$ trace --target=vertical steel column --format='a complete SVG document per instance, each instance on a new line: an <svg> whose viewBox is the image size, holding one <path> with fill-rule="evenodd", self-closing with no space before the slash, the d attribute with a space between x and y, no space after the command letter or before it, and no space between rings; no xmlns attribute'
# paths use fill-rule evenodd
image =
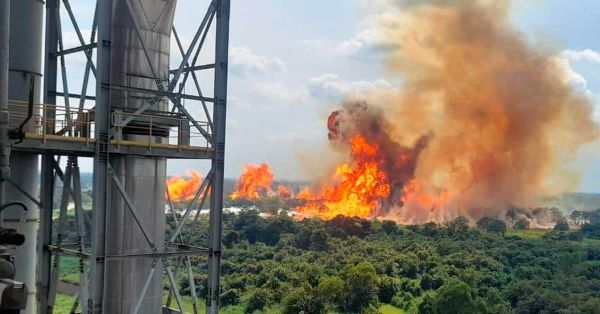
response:
<svg viewBox="0 0 600 314"><path fill-rule="evenodd" d="M85 213L82 203L80 171L76 155L73 159L73 167L72 182L73 188L71 192L73 193L73 200L75 204L75 216L77 227L76 226L78 237L78 251L81 253L85 253L85 218L84 220ZM80 292L78 297L83 307L87 304L88 296L88 281L87 274L85 271L85 267L84 258L79 258L79 290Z"/></svg>
<svg viewBox="0 0 600 314"><path fill-rule="evenodd" d="M227 88L228 58L229 23L230 0L219 0L217 7L216 32L214 94L215 102L213 107L214 141L215 154L212 161L213 181L212 179L209 225L209 243L208 278L208 294L207 298L208 312L212 314L217 314L219 310L220 284L220 268L221 246L223 191L224 167L225 140L226 120Z"/></svg>
<svg viewBox="0 0 600 314"><path fill-rule="evenodd" d="M56 98L58 60L57 56L58 48L58 34L57 23L60 0L46 0L46 12L45 35L44 70L44 93L43 100L44 104L56 105ZM53 134L55 130L55 111L53 106L44 109L44 113L46 116L46 133ZM49 169L53 169L52 164Z"/></svg>
<svg viewBox="0 0 600 314"><path fill-rule="evenodd" d="M43 154L41 173L41 199L42 205L41 222L39 231L39 240L38 247L39 257L37 282L38 290L38 313L43 314L49 312L49 296L51 276L51 263L52 255L48 247L52 242L52 225L53 203L54 186L55 182L54 173L54 156L51 154Z"/></svg>
<svg viewBox="0 0 600 314"><path fill-rule="evenodd" d="M96 148L94 159L93 208L92 237L92 243L90 265L90 270L89 297L87 307L87 313L102 313L103 302L104 298L105 256L106 249L105 244L106 218L106 210L109 203L108 150L109 137L110 93L111 41L113 0L98 0L98 37L97 60L96 103L96 121L95 126Z"/></svg>
<svg viewBox="0 0 600 314"><path fill-rule="evenodd" d="M10 144L8 136L9 123L8 100L9 57L10 25L10 0L0 0L0 206L6 202L5 193L6 180L10 177L10 167L9 163L10 149Z"/></svg>
<svg viewBox="0 0 600 314"><path fill-rule="evenodd" d="M38 313L42 314L46 313L50 310L49 297L51 277L51 264L52 254L48 247L52 242L52 222L54 187L55 183L54 172L54 157L51 153L47 153L42 156L40 196L42 204L40 222L38 250L39 254L37 283L38 291ZM58 7L60 2L57 0L46 0L45 40L44 63L44 81L43 104L56 105L57 69L58 31L56 27ZM47 124L43 126L45 133L54 133L55 112L54 107L50 106L44 110L45 120Z"/></svg>

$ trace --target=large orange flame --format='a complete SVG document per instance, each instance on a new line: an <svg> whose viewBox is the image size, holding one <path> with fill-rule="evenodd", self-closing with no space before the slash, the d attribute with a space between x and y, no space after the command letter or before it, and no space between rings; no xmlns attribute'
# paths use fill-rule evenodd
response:
<svg viewBox="0 0 600 314"><path fill-rule="evenodd" d="M323 184L320 193L315 193L307 189L301 191L296 198L309 201L303 206L296 208L297 213L307 216L316 216L328 219L339 215L354 216L368 218L373 217L380 201L390 196L391 188L386 173L380 169L378 157L378 147L368 142L366 138L360 135L356 135L350 139L350 146L353 159L352 163L343 163L337 166L333 178L334 183L330 185Z"/></svg>
<svg viewBox="0 0 600 314"><path fill-rule="evenodd" d="M424 193L422 186L415 178L403 187L403 194L401 198L402 203L405 204L411 201L412 199L423 207L428 208L432 210L441 208L447 205L449 201L452 194L451 192L447 191L442 192L437 195L429 194Z"/></svg>
<svg viewBox="0 0 600 314"><path fill-rule="evenodd" d="M335 177L339 182L332 186L326 186L320 194L307 190L296 197L309 203L298 211L327 218L339 214L344 214L391 219L404 223L442 222L462 215L473 221L486 217L503 218L513 208L538 206L541 199L577 189L578 175L572 168L582 148L600 137L600 129L593 119L593 105L587 96L571 84L570 70L564 60L556 56L550 45L541 50L510 24L510 0L472 0L466 1L422 0L418 1L390 1L378 20L377 28L383 56L391 75L396 75L403 83L395 88L350 96L327 120L330 141L339 149L349 146L351 137L359 134L377 148L379 157L340 165ZM373 178L392 189L387 193L374 193L372 185L360 185L354 176L369 172L369 165L377 165ZM383 172L387 180L379 181L377 171ZM357 201L347 205L341 206L347 199Z"/></svg>
<svg viewBox="0 0 600 314"><path fill-rule="evenodd" d="M194 170L187 170L186 173L191 177L186 178L179 176L175 176L170 178L166 181L168 192L167 198L169 195L172 201L184 201L193 199L202 181L202 175L198 172Z"/></svg>
<svg viewBox="0 0 600 314"><path fill-rule="evenodd" d="M283 198L290 198L292 195L292 190L285 186L281 184L280 183L277 187L277 195Z"/></svg>
<svg viewBox="0 0 600 314"><path fill-rule="evenodd" d="M261 198L265 194L272 191L271 187L273 183L274 177L270 170L269 164L263 163L259 165L252 165L248 164L244 165L244 170L237 183L235 191L228 196L233 200L240 198L253 200Z"/></svg>
<svg viewBox="0 0 600 314"><path fill-rule="evenodd" d="M311 191L308 187L304 187L296 196L296 198L300 200L307 200L305 201L313 200L313 196Z"/></svg>

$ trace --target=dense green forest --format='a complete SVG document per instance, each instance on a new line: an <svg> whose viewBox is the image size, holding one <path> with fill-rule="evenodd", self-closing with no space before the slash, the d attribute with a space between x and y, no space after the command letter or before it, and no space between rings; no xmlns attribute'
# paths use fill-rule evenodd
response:
<svg viewBox="0 0 600 314"><path fill-rule="evenodd" d="M224 313L524 313L600 313L600 225L594 221L583 224L581 230L528 230L526 224L515 226L522 230L508 229L501 220L482 219L476 227L469 227L465 218L458 218L443 225L400 226L390 221L374 221L340 216L328 221L316 219L294 220L286 215L263 217L256 211L248 210L236 214L226 213L224 226L221 299ZM198 222L184 231L189 234L193 229L193 243L206 243L207 217L203 214ZM200 265L195 274L198 296L206 296L204 257L196 257L195 264ZM183 271L176 275L184 294L189 294L189 283ZM67 266L62 279L76 281L76 268ZM568 229L568 225L557 225L557 229ZM77 262L66 260L66 264Z"/></svg>

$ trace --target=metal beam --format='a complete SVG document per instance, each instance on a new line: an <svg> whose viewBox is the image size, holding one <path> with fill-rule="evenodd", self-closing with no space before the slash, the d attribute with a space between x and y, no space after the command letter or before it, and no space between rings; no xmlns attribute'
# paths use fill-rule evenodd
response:
<svg viewBox="0 0 600 314"><path fill-rule="evenodd" d="M211 195L209 225L209 244L210 250L208 262L208 289L207 302L209 314L218 314L219 309L220 283L221 244L222 222L225 144L227 93L228 53L230 0L219 0L217 8L215 60L214 96L216 100L213 109L213 116L215 128L213 137L214 141L215 154L212 163L213 177L211 189Z"/></svg>
<svg viewBox="0 0 600 314"><path fill-rule="evenodd" d="M150 236L150 234L148 230L144 224L139 217L138 211L132 201L129 197L122 183L116 175L113 168L112 168L109 163L108 168L108 172L114 183L124 200L129 210L144 236L149 245L152 250L156 250L156 246L153 240Z"/></svg>
<svg viewBox="0 0 600 314"><path fill-rule="evenodd" d="M149 145L142 146L141 144L124 141L113 141L108 146L109 153L114 154L120 154L146 156L153 157L162 157L174 159L212 159L213 148L200 146L196 147L174 145L167 147L158 145L152 146L150 151ZM20 145L12 147L14 151L18 151L40 153L51 152L57 155L70 155L74 154L85 157L94 157L95 153L95 138L88 142L87 144L85 140L81 141L69 141L47 140L46 142L41 138L26 138Z"/></svg>
<svg viewBox="0 0 600 314"><path fill-rule="evenodd" d="M82 253L78 250L66 248L66 243L65 245L61 245L60 247L56 245L47 245L48 249L56 255L67 255L80 258L81 259L89 259L90 255L86 253Z"/></svg>
<svg viewBox="0 0 600 314"><path fill-rule="evenodd" d="M55 180L57 176L62 182L64 182L64 175L59 165L60 163L60 156L58 156L58 160L53 163L55 174ZM75 189L73 188L69 188L69 192L72 198L76 200ZM91 221L90 217L84 212L84 217L88 219L88 221ZM81 194L79 191L79 196L81 199ZM75 160L76 164L79 161ZM76 171L79 171L78 167ZM80 185L79 183L79 187L80 189Z"/></svg>
<svg viewBox="0 0 600 314"><path fill-rule="evenodd" d="M149 94L163 97L164 96L168 97L174 104L190 121L207 140L212 143L212 137L194 118L183 106L180 102L181 99L189 99L210 102L215 102L214 98L174 93L166 91L159 91L128 86L110 85L110 88L114 90L121 90L125 91ZM152 99L142 107L134 112L135 115L139 115L152 106L156 99ZM123 127L133 120L133 116L130 116L117 124L119 126Z"/></svg>
<svg viewBox="0 0 600 314"><path fill-rule="evenodd" d="M209 18L201 38L197 49L191 64L186 63L186 67L192 67L196 66L196 63L203 46L209 30L213 20L216 12L213 10ZM203 96L201 91L194 71L185 71L184 77L180 85L179 93L183 93L183 88L188 78L190 73L191 73L197 88L200 96ZM174 35L182 56L182 58L185 58L185 53L184 53L176 31L173 25L173 31ZM214 68L214 64L212 64L212 68ZM173 73L177 74L177 70Z"/></svg>
<svg viewBox="0 0 600 314"><path fill-rule="evenodd" d="M48 247L52 242L53 207L55 178L54 175L54 157L51 152L46 152L42 157L40 190L41 190L40 196L42 204L41 217L39 235L38 252L40 252L37 283L38 283L38 313L43 314L51 312L50 303L51 269L52 253ZM57 72L58 32L56 28L58 16L57 15L59 4L58 0L46 0L46 6L44 67L44 74L43 78L44 82L43 103L51 105L56 105L56 94L49 91L56 91L57 85ZM49 110L44 110L45 125L43 125L43 130L50 134L54 133L55 110L53 106L49 106Z"/></svg>
<svg viewBox="0 0 600 314"><path fill-rule="evenodd" d="M53 206L54 186L55 182L53 169L54 157L50 154L43 155L41 171L41 192L42 212L39 234L40 240L38 246L38 252L40 252L39 263L39 275L37 280L39 292L39 301L38 310L40 314L49 312L49 293L51 270L51 262L52 254L48 246L51 245L52 237Z"/></svg>
<svg viewBox="0 0 600 314"><path fill-rule="evenodd" d="M195 314L199 313L197 302L197 298L196 287L193 275L192 267L190 257L185 255L186 267L188 271L188 281L190 289L192 300L193 311L194 313Z"/></svg>
<svg viewBox="0 0 600 314"><path fill-rule="evenodd" d="M189 113L185 107L178 102L174 102L174 105L179 109L181 113L183 113L198 130L207 140L210 143L214 146L214 142L213 137L212 135L207 133L198 122L194 120L193 116Z"/></svg>
<svg viewBox="0 0 600 314"><path fill-rule="evenodd" d="M183 70L183 72L192 72L202 70L213 69L215 68L215 64L203 64L205 65L191 66L185 67ZM177 69L173 70L170 70L169 73L171 74L175 74L177 71Z"/></svg>
<svg viewBox="0 0 600 314"><path fill-rule="evenodd" d="M190 203L181 220L177 225L176 229L170 237L169 242L173 243L179 234L189 215L194 206L200 197L204 193L207 188L210 181L211 181L211 177L213 172L211 171L205 178L203 182L198 189L193 199Z"/></svg>
<svg viewBox="0 0 600 314"><path fill-rule="evenodd" d="M65 58L63 54L60 58L61 73L62 83L63 92L68 95L69 94L68 89L68 83L66 67ZM58 46L61 51L63 50L62 28L61 25L60 10L58 6L56 9L57 12L56 27L58 35L57 37L58 41ZM71 123L70 108L70 97L63 97L65 103L66 117L68 123Z"/></svg>
<svg viewBox="0 0 600 314"><path fill-rule="evenodd" d="M167 186L165 190L166 190L167 199L169 208L176 226L179 224L177 216L177 214L175 211L172 201L169 191L168 186ZM178 236L181 242L183 243L183 238L180 233Z"/></svg>
<svg viewBox="0 0 600 314"><path fill-rule="evenodd" d="M6 181L12 185L13 187L24 195L30 200L33 202L40 208L42 207L41 201L32 196L31 194L24 189L17 183L12 180L13 179L8 178Z"/></svg>
<svg viewBox="0 0 600 314"><path fill-rule="evenodd" d="M214 102L215 100L214 98L185 94L180 94L167 91L162 91L142 88L130 86L123 86L111 84L111 89L115 90L133 92L144 94L160 96L161 97L167 97L171 99L186 99L202 101L210 102Z"/></svg>
<svg viewBox="0 0 600 314"><path fill-rule="evenodd" d="M213 11L209 18L208 23L203 34L201 39L197 50L192 61L191 67L195 67L198 58L211 25L216 13L217 12ZM192 77L199 96L203 96L195 71L185 71L184 78L180 84L179 93L182 93L190 73L192 74ZM201 102L205 111L206 116L208 120L211 125L211 132L212 130L212 122L204 101ZM183 56L184 56L182 48L177 35L173 27L173 31L176 37L177 42ZM212 65L213 70L215 65L213 63ZM211 65L204 65L207 66L211 66Z"/></svg>
<svg viewBox="0 0 600 314"><path fill-rule="evenodd" d="M213 126L212 119L208 111L205 101L201 101L206 118L208 123L210 133L214 132L213 131ZM199 96L204 96L201 89L196 75L194 71L190 69L188 64L186 70L191 70L192 77L197 91ZM210 27L206 27L206 31L204 33L193 61L193 65L195 65L196 60L202 47L207 34ZM184 55L184 50L176 30L173 25L173 32L177 45L183 58ZM179 93L182 93L187 79L187 71L185 76L181 84ZM209 20L208 25L211 24L214 17L214 13ZM211 68L214 68L214 63L209 65L203 65L206 66L211 66Z"/></svg>
<svg viewBox="0 0 600 314"><path fill-rule="evenodd" d="M204 255L208 254L208 248L202 248L194 247L194 249L183 250L163 251L156 251L144 253L126 254L108 255L104 256L106 261L118 260L122 260L128 258L156 258L154 257L163 258L181 256Z"/></svg>
<svg viewBox="0 0 600 314"><path fill-rule="evenodd" d="M197 222L200 216L200 214L202 207L203 207L208 195L208 191L210 190L206 190L203 196L198 208L201 209L197 211L193 221L195 223ZM192 235L190 233L190 238L191 238ZM192 241L191 240L191 239L188 240Z"/></svg>
<svg viewBox="0 0 600 314"><path fill-rule="evenodd" d="M144 38L141 32L141 23L145 23L145 20L139 20L134 12L134 8L140 11L142 9L137 1L125 0L120 0L126 2L135 30L145 56L150 67L151 72L157 87L159 91L130 87L132 86L121 86L111 85L112 89L131 91L155 95L155 98L136 111L136 115L140 114L151 107L155 102L159 101L160 97L166 96L179 108L184 108L180 103L180 99L191 99L210 102L213 101L209 98L201 96L183 95L181 92L177 93L172 93L180 76L183 72L183 69L188 62L188 60L199 38L202 34L206 26L207 30L209 26L207 24L214 14L214 10L215 0L212 1L187 51L166 90L156 72L153 61L150 57L146 47ZM185 113L194 125L210 142L210 136L186 111ZM121 127L127 125L134 118L130 117L120 123Z"/></svg>
<svg viewBox="0 0 600 314"><path fill-rule="evenodd" d="M168 263L167 264L165 259L164 261L164 265L166 269L171 288L172 289L175 296L178 307L180 312L184 313L182 306L182 303L180 294L177 288L177 284L174 277L171 267Z"/></svg>
<svg viewBox="0 0 600 314"><path fill-rule="evenodd" d="M143 106L139 108L134 112L132 113L126 118L113 124L113 126L125 127L127 125L132 121L138 116L151 107L157 102L156 99L152 99L148 101L143 105Z"/></svg>
<svg viewBox="0 0 600 314"><path fill-rule="evenodd" d="M81 94L79 94L69 93L68 96L70 98L79 98L83 97L87 100L96 100L96 97L94 96L89 96ZM66 94L62 92L50 91L48 93L55 97L56 96L60 96L64 97Z"/></svg>
<svg viewBox="0 0 600 314"><path fill-rule="evenodd" d="M75 53L88 50L94 49L98 46L97 45L94 41L94 43L82 45L82 46L75 47L62 50L56 52L55 56L59 56L58 57Z"/></svg>
<svg viewBox="0 0 600 314"><path fill-rule="evenodd" d="M73 169L72 176L72 185L73 199L75 206L75 215L77 228L78 242L78 251L83 255L85 251L85 219L84 221L85 214L82 203L80 172L77 157L73 157L72 164ZM80 257L79 262L79 289L80 287L79 298L82 304L86 304L88 299L88 279L85 270L84 262L85 258Z"/></svg>
<svg viewBox="0 0 600 314"><path fill-rule="evenodd" d="M197 314L198 312L196 288L192 270L191 262L189 256L185 256L188 279L188 282L192 299L192 303L194 314ZM169 191L167 186L166 192L169 208L171 212L176 226L179 225L178 219L171 199ZM171 289L168 294L166 302L166 306L169 307L172 300L173 290ZM178 259L177 265L175 270L175 274L176 273L181 263L181 259ZM180 231L177 237L178 237L182 244L184 240ZM202 201L203 202L205 198L204 194ZM201 211L199 207L198 212ZM206 194L206 188L205 191Z"/></svg>
<svg viewBox="0 0 600 314"><path fill-rule="evenodd" d="M92 241L90 269L89 300L83 311L89 314L102 314L104 296L105 246L106 218L107 206L109 206L108 154L110 119L110 90L109 86L110 78L111 50L112 16L113 0L98 0L98 38L97 61L96 102L96 121L95 125L96 143L96 148L94 156L94 163L93 210L94 216L92 226Z"/></svg>
<svg viewBox="0 0 600 314"><path fill-rule="evenodd" d="M57 23L60 4L59 0L46 0L46 7L45 39L44 78L44 93L43 100L44 104L56 105L56 96L63 96L64 94L59 95L56 93L58 74L58 34ZM43 127L47 134L53 134L55 125L55 107L50 106L44 110L46 125Z"/></svg>
<svg viewBox="0 0 600 314"><path fill-rule="evenodd" d="M77 296L73 304L69 313L70 314L75 314L77 313L77 309L80 302L80 296Z"/></svg>
<svg viewBox="0 0 600 314"><path fill-rule="evenodd" d="M210 5L189 47L188 50L182 60L179 67L175 73L173 78L169 86L169 90L172 91L178 81L180 76L183 72L183 69L188 62L190 56L198 40L202 34L206 26L207 29L210 25L208 23L209 20L212 20L212 17L215 11L215 5L217 1L213 0ZM197 50L199 51L201 47Z"/></svg>
<svg viewBox="0 0 600 314"><path fill-rule="evenodd" d="M72 11L70 4L68 0L62 0L74 28L80 44L81 46L85 46L86 44L84 40L80 30L77 22ZM86 57L87 61L86 66L92 67L91 68L91 69L93 73L95 77L96 75L96 69L92 61L92 56L91 49L86 49L85 52Z"/></svg>
<svg viewBox="0 0 600 314"><path fill-rule="evenodd" d="M91 61L91 48L88 53L86 50L86 54L89 53L89 56L84 73L84 79L82 85L80 100L78 110L78 119L83 111L87 94L88 84L90 73L92 69L93 64ZM96 4L94 12L94 16L92 24L92 28L90 38L90 42L93 44L95 40L97 28L97 17L98 5ZM96 76L96 72L94 72L94 76Z"/></svg>
<svg viewBox="0 0 600 314"><path fill-rule="evenodd" d="M154 80L157 86L160 91L164 91L164 87L159 77L152 59L149 54L145 43L145 39L141 32L142 26L141 24L145 24L144 29L151 28L146 24L148 23L146 19L138 19L138 16L135 14L134 10L138 12L143 12L143 8L140 3L136 0L119 0L121 1L125 1L133 23L136 34L140 42L142 50L143 51L148 63Z"/></svg>
<svg viewBox="0 0 600 314"><path fill-rule="evenodd" d="M72 170L72 158L69 156L66 169L64 174L60 208L58 221L56 242L55 246L59 249L61 249L64 232L67 216L67 210L70 195L69 190L71 186ZM56 298L58 281L59 279L61 263L61 254L55 255L51 271L48 308L48 313L52 313Z"/></svg>
<svg viewBox="0 0 600 314"><path fill-rule="evenodd" d="M151 281L152 281L156 267L157 260L156 259L153 263L152 267L148 275L144 285L140 296L139 296L134 309L133 314L137 314L142 304L143 299L145 296Z"/></svg>

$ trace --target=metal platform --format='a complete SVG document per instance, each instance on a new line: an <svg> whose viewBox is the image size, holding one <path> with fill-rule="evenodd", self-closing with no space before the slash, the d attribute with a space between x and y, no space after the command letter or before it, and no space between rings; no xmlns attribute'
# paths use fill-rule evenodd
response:
<svg viewBox="0 0 600 314"><path fill-rule="evenodd" d="M167 113L148 113L144 114L132 112L115 111L111 116L114 134L107 147L108 153L115 154L134 155L152 157L162 157L176 159L211 159L214 154L214 150L210 145L204 134L193 130L197 126L204 129L209 129L208 122L193 121L184 116ZM22 124L23 132L23 138L11 147L15 151L34 153L50 153L63 156L74 155L85 157L93 157L96 149L96 140L94 136L95 116L94 110L85 109L72 111L69 107L44 104L34 104L30 105L24 102L10 101L9 106L14 111L10 118L10 125L15 126ZM143 135L149 138L156 130L156 124L164 128L160 131L169 133L168 142L161 143L153 140L141 141L123 139L123 129L126 128L138 135ZM35 114L27 120L26 112L30 109ZM138 125L132 126L121 122L137 121ZM50 110L54 118L48 118Z"/></svg>
<svg viewBox="0 0 600 314"><path fill-rule="evenodd" d="M107 150L111 154L119 154L136 155L152 157L164 157L172 159L211 159L215 150L211 147L206 147L170 144L152 143L148 143L136 141L118 140L111 140ZM64 156L73 155L77 155L83 157L93 157L96 148L95 145L96 140L92 138L85 138L69 137L53 135L43 135L26 133L22 142L13 146L12 150L17 151L36 153L44 153L49 152L55 155L60 155Z"/></svg>

